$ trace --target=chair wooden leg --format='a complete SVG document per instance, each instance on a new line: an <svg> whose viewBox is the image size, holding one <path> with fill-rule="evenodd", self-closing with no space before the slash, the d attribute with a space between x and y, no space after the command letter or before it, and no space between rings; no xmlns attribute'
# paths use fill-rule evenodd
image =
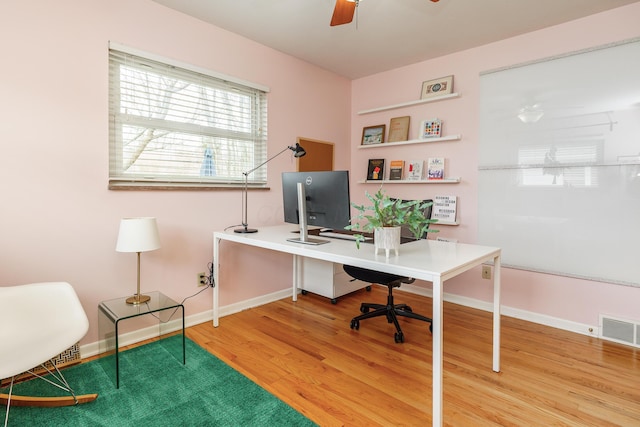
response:
<svg viewBox="0 0 640 427"><path fill-rule="evenodd" d="M51 397L45 397L27 396L11 395L10 400L10 406L17 406L51 407L70 406L78 404L87 403L95 400L98 396L98 394L88 394L84 395L73 396ZM0 394L0 404L6 405L9 400L9 394Z"/></svg>
<svg viewBox="0 0 640 427"><path fill-rule="evenodd" d="M51 361L54 370L49 369L45 363L41 365L43 373L48 372L52 379L46 377L33 370L26 371L32 375L70 393L68 396L54 397L26 396L15 395L12 393L15 377L12 376L8 394L0 393L0 404L6 405L6 411L4 425L6 427L8 422L10 407L15 406L51 407L72 406L93 401L99 396L95 394L75 395L63 375L53 361Z"/></svg>

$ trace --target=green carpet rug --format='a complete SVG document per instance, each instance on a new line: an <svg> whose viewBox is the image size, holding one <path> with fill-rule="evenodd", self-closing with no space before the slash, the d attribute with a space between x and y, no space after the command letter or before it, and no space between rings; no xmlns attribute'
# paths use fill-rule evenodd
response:
<svg viewBox="0 0 640 427"><path fill-rule="evenodd" d="M171 347L176 345L181 352L181 335L164 339L162 344L155 342L120 353L120 388L116 389L114 383L102 367L103 359L69 367L62 372L77 394L99 393L97 400L82 405L54 408L11 407L8 426L217 426L315 426L313 422L190 340L186 340L186 366L177 360ZM38 379L14 385L14 394L47 396L64 395L60 390ZM0 406L0 419L4 422L5 408ZM113 356L108 357L114 363Z"/></svg>

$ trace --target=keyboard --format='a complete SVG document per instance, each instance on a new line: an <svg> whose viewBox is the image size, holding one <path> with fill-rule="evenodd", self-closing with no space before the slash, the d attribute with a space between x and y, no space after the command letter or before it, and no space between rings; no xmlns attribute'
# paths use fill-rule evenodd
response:
<svg viewBox="0 0 640 427"><path fill-rule="evenodd" d="M356 240L356 236L351 234L340 233L325 231L319 233L319 236L324 237L340 239L354 241ZM374 239L365 237L364 241L371 241Z"/></svg>

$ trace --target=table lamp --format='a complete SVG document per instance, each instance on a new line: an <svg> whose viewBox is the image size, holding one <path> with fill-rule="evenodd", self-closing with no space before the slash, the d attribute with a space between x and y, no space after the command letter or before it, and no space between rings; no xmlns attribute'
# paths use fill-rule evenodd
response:
<svg viewBox="0 0 640 427"><path fill-rule="evenodd" d="M137 252L137 291L135 295L126 300L127 304L132 304L137 305L151 300L149 296L140 294L140 256L141 252L151 251L160 248L160 242L156 219L152 217L140 217L136 218L124 218L121 220L116 248L117 252Z"/></svg>
<svg viewBox="0 0 640 427"><path fill-rule="evenodd" d="M250 170L243 172L244 178L243 200L242 209L243 216L242 223L243 228L238 228L233 231L236 233L254 233L258 231L257 229L252 229L248 228L247 213L247 205L248 183L248 175L261 167L281 154L288 150L294 151L294 157L298 158L306 155L306 151L297 142L295 146L288 146L259 165Z"/></svg>

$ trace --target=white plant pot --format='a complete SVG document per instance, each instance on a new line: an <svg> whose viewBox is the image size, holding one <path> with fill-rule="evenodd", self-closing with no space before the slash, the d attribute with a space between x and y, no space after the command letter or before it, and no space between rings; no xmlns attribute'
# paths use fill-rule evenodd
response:
<svg viewBox="0 0 640 427"><path fill-rule="evenodd" d="M401 229L400 225L395 227L383 227L374 229L374 238L375 254L378 254L378 250L381 249L385 250L386 258L389 258L390 251L394 251L396 256L399 256L399 251L401 239Z"/></svg>

